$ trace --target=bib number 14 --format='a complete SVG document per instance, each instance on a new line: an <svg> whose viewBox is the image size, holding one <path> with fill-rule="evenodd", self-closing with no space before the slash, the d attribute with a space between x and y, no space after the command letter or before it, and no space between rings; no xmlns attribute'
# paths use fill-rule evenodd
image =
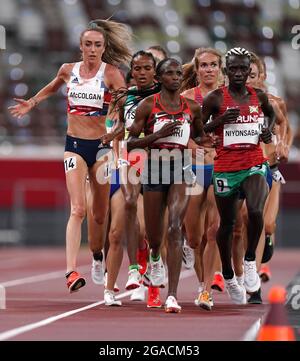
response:
<svg viewBox="0 0 300 361"><path fill-rule="evenodd" d="M76 157L69 157L65 159L64 162L65 171L66 173L72 170L76 169Z"/></svg>

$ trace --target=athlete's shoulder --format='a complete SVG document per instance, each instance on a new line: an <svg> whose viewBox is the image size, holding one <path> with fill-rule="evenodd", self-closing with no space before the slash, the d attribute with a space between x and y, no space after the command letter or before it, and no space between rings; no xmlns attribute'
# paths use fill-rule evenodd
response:
<svg viewBox="0 0 300 361"><path fill-rule="evenodd" d="M75 64L76 63L64 63L64 65L63 63L58 71L57 76L57 77L64 80L66 83L69 80L71 73Z"/></svg>
<svg viewBox="0 0 300 361"><path fill-rule="evenodd" d="M64 72L65 72L69 73L73 68L76 63L72 62L74 63L66 63L62 64L59 70L59 71Z"/></svg>
<svg viewBox="0 0 300 361"><path fill-rule="evenodd" d="M215 99L221 100L223 98L224 90L225 87L221 87L211 91L205 95L207 96L204 97L204 101L213 100L217 100Z"/></svg>
<svg viewBox="0 0 300 361"><path fill-rule="evenodd" d="M261 88L254 87L248 87L251 88L258 94L259 93L265 93L265 91Z"/></svg>
<svg viewBox="0 0 300 361"><path fill-rule="evenodd" d="M253 87L252 89L254 90L259 100L264 102L268 102L269 100L268 94L262 89L260 88Z"/></svg>
<svg viewBox="0 0 300 361"><path fill-rule="evenodd" d="M121 74L121 73L120 69L116 66L108 63L106 63L105 70L105 74L108 75L117 74Z"/></svg>
<svg viewBox="0 0 300 361"><path fill-rule="evenodd" d="M196 88L190 88L192 89L188 89L181 93L181 95L185 97L186 98L194 100L194 89Z"/></svg>
<svg viewBox="0 0 300 361"><path fill-rule="evenodd" d="M152 110L154 102L154 97L155 99L156 94L152 94L154 95L151 95L145 98L139 102L138 107L139 109L142 108L150 109L151 108Z"/></svg>
<svg viewBox="0 0 300 361"><path fill-rule="evenodd" d="M279 106L285 106L286 104L285 100L282 98L273 94L269 93L267 93L269 99L270 99L278 103Z"/></svg>
<svg viewBox="0 0 300 361"><path fill-rule="evenodd" d="M199 109L197 108L201 109L200 105L199 104L199 103L194 100L183 95L182 95L183 97L186 101L191 109L194 110Z"/></svg>

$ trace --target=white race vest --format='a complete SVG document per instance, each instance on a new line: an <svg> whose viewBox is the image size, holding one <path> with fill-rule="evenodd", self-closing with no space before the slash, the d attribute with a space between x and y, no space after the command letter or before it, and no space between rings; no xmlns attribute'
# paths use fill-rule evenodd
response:
<svg viewBox="0 0 300 361"><path fill-rule="evenodd" d="M68 83L68 100L69 104L72 108L81 107L92 107L98 109L102 109L104 101L104 94L105 90L103 86L104 73L106 65L103 61L97 73L93 78L89 79L81 79L79 72L81 62L79 62L74 65L70 79Z"/></svg>
<svg viewBox="0 0 300 361"><path fill-rule="evenodd" d="M82 107L80 106L92 107L96 108L101 109L103 108L104 96L104 89L99 89L99 85L98 87L94 87L90 85L88 87L83 84L77 84L79 85L75 86L68 91L68 97L70 106L77 106Z"/></svg>
<svg viewBox="0 0 300 361"><path fill-rule="evenodd" d="M257 145L259 142L259 138L261 131L261 124L257 122L258 123L236 123L224 124L223 136L224 136L223 147L229 147L242 144L253 145Z"/></svg>
<svg viewBox="0 0 300 361"><path fill-rule="evenodd" d="M178 126L174 131L172 135L167 137L161 138L155 141L155 143L168 143L177 144L185 146L189 143L188 142L190 135L190 125L187 120L185 122ZM164 125L169 123L173 121L174 120L166 119L160 119L155 122L153 131L154 133L160 130Z"/></svg>

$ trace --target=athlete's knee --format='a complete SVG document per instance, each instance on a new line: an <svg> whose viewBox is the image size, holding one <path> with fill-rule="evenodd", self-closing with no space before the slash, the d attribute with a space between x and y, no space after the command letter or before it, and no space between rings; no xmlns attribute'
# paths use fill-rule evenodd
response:
<svg viewBox="0 0 300 361"><path fill-rule="evenodd" d="M216 242L216 236L219 226L217 223L212 223L214 224L209 225L207 229L207 241L210 242Z"/></svg>
<svg viewBox="0 0 300 361"><path fill-rule="evenodd" d="M259 221L263 220L263 208L252 208L248 209L248 216L249 222L254 221Z"/></svg>
<svg viewBox="0 0 300 361"><path fill-rule="evenodd" d="M181 225L175 224L170 224L168 228L168 238L169 242L171 241L174 245L174 242L182 244L182 229Z"/></svg>
<svg viewBox="0 0 300 361"><path fill-rule="evenodd" d="M96 223L101 226L103 226L105 224L106 220L107 213L102 211L97 211L93 213L93 218Z"/></svg>
<svg viewBox="0 0 300 361"><path fill-rule="evenodd" d="M137 210L137 199L135 195L131 194L126 194L125 197L125 208L127 211L136 212Z"/></svg>
<svg viewBox="0 0 300 361"><path fill-rule="evenodd" d="M120 245L122 241L122 233L119 229L115 228L111 228L109 234L109 243L110 247L114 248L118 248Z"/></svg>
<svg viewBox="0 0 300 361"><path fill-rule="evenodd" d="M189 236L187 240L189 247L192 247L190 248L195 249L199 247L201 242L201 237L197 235L191 235L193 236Z"/></svg>
<svg viewBox="0 0 300 361"><path fill-rule="evenodd" d="M218 229L218 233L226 233L230 234L233 233L234 228L235 224L235 220L233 219L229 219L225 220L221 220L220 225Z"/></svg>
<svg viewBox="0 0 300 361"><path fill-rule="evenodd" d="M74 216L81 219L82 221L85 218L86 214L86 207L84 205L78 204L73 204L71 208L71 216Z"/></svg>
<svg viewBox="0 0 300 361"><path fill-rule="evenodd" d="M236 238L240 238L242 235L243 228L243 224L239 222L240 223L235 224L233 231L233 237Z"/></svg>

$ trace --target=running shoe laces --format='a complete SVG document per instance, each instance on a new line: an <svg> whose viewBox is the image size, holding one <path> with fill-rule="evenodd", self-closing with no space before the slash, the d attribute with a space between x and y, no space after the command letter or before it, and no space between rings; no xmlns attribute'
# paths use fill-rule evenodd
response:
<svg viewBox="0 0 300 361"><path fill-rule="evenodd" d="M259 276L257 272L256 263L256 261L246 261L245 259L244 264L244 271L245 275L244 280L244 285L248 293L249 292L257 292L261 285Z"/></svg>
<svg viewBox="0 0 300 361"><path fill-rule="evenodd" d="M150 261L151 271L150 275L151 277L151 282L153 286L162 287L164 287L165 281L165 271L163 263L160 257L159 261L155 262L154 261Z"/></svg>

